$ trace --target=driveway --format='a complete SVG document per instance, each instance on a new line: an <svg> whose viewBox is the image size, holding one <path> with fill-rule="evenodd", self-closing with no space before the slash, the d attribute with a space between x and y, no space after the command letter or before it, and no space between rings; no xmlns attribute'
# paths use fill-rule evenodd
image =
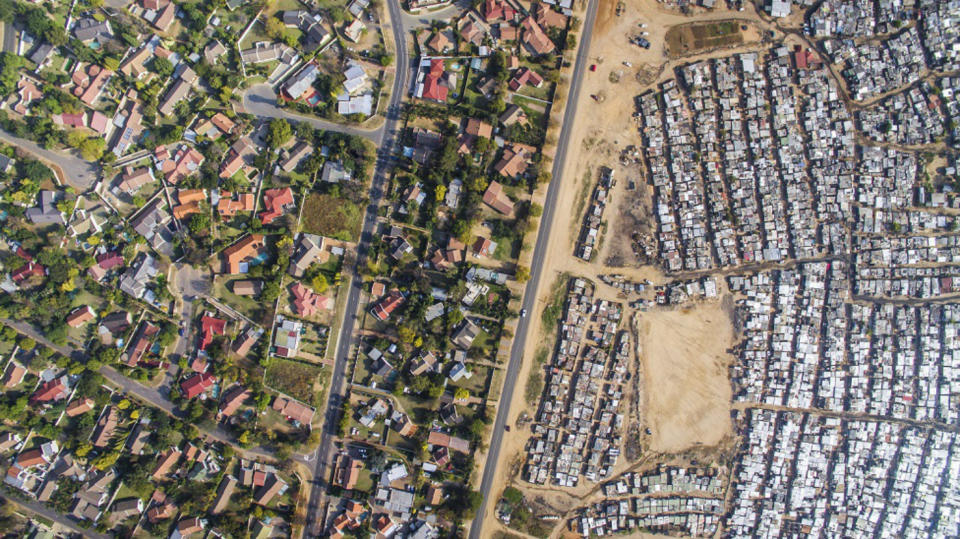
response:
<svg viewBox="0 0 960 539"><path fill-rule="evenodd" d="M244 92L242 102L246 112L260 117L271 118L285 118L292 121L305 122L317 128L367 138L379 144L382 139L383 127L375 129L367 129L345 125L299 114L276 106L277 94L269 84L262 83L251 86Z"/></svg>
<svg viewBox="0 0 960 539"><path fill-rule="evenodd" d="M29 140L17 137L0 129L0 140L20 147L41 160L59 167L64 176L64 181L81 192L87 191L97 180L100 167L71 154L64 153L48 150Z"/></svg>
<svg viewBox="0 0 960 539"><path fill-rule="evenodd" d="M179 337L174 351L178 356L186 357L192 345L193 302L199 297L204 296L210 292L212 278L207 271L195 268L187 264L180 263L175 265L175 275L171 282L171 291L180 302L180 317L183 335Z"/></svg>

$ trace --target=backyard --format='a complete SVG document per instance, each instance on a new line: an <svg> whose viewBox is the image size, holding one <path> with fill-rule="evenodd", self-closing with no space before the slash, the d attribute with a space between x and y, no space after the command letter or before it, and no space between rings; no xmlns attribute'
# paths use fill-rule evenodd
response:
<svg viewBox="0 0 960 539"><path fill-rule="evenodd" d="M316 383L322 372L323 368L302 362L277 358L273 358L266 369L264 382L267 386L308 404L313 404L317 395Z"/></svg>
<svg viewBox="0 0 960 539"><path fill-rule="evenodd" d="M345 241L355 242L358 238L363 217L361 208L346 199L324 194L313 193L305 199L301 220L301 229L305 232L329 237Z"/></svg>

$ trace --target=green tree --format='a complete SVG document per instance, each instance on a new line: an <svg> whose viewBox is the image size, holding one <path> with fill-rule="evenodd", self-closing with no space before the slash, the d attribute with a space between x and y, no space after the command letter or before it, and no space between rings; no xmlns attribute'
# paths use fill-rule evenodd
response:
<svg viewBox="0 0 960 539"><path fill-rule="evenodd" d="M165 79L171 76L174 70L174 67L171 61L167 58L159 56L155 56L151 64L151 70L159 75L161 79Z"/></svg>
<svg viewBox="0 0 960 539"><path fill-rule="evenodd" d="M289 122L283 118L272 119L269 125L266 140L269 146L274 149L279 148L292 138L292 128Z"/></svg>
<svg viewBox="0 0 960 539"><path fill-rule="evenodd" d="M210 214L206 211L202 211L191 215L188 227L192 234L197 235L206 235L212 226Z"/></svg>
<svg viewBox="0 0 960 539"><path fill-rule="evenodd" d="M323 293L328 290L329 286L327 279L323 273L318 273L311 281L312 288L318 293Z"/></svg>

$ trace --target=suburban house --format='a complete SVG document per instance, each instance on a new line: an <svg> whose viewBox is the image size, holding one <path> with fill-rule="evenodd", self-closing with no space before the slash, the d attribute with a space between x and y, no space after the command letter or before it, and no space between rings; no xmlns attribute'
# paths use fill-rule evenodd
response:
<svg viewBox="0 0 960 539"><path fill-rule="evenodd" d="M271 223L289 209L293 206L294 202L292 190L289 186L284 188L268 189L264 192L264 203L265 211L260 213L261 224L267 225Z"/></svg>
<svg viewBox="0 0 960 539"><path fill-rule="evenodd" d="M514 204L504 191L502 185L496 181L491 181L483 196L483 202L498 212L504 215L510 215L514 209Z"/></svg>
<svg viewBox="0 0 960 539"><path fill-rule="evenodd" d="M259 255L265 247L264 236L260 234L250 234L239 240L222 251L223 265L223 273L232 274L246 273L249 260Z"/></svg>
<svg viewBox="0 0 960 539"><path fill-rule="evenodd" d="M388 295L379 301L373 306L372 313L379 320L384 321L388 319L391 315L404 301L404 296L398 291L391 291Z"/></svg>
<svg viewBox="0 0 960 539"><path fill-rule="evenodd" d="M85 305L76 309L67 315L66 322L68 326L76 328L81 326L95 318L95 314L93 310L89 305Z"/></svg>

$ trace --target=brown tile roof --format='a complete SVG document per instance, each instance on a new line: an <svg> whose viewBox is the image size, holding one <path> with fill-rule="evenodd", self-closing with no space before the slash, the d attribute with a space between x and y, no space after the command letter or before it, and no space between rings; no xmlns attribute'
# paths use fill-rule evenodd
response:
<svg viewBox="0 0 960 539"><path fill-rule="evenodd" d="M514 208L514 204L503 190L502 185L496 181L491 181L486 191L483 196L483 202L502 214L507 215L511 214Z"/></svg>
<svg viewBox="0 0 960 539"><path fill-rule="evenodd" d="M553 52L555 48L554 44L544 32L540 26L532 17L528 16L522 23L523 29L523 41L537 54L545 54Z"/></svg>
<svg viewBox="0 0 960 539"><path fill-rule="evenodd" d="M81 398L73 401L66 409L66 414L70 417L74 417L92 410L95 402L92 398Z"/></svg>
<svg viewBox="0 0 960 539"><path fill-rule="evenodd" d="M232 274L240 273L240 263L249 258L255 257L264 246L264 236L260 234L250 234L226 248L222 252L225 273Z"/></svg>

